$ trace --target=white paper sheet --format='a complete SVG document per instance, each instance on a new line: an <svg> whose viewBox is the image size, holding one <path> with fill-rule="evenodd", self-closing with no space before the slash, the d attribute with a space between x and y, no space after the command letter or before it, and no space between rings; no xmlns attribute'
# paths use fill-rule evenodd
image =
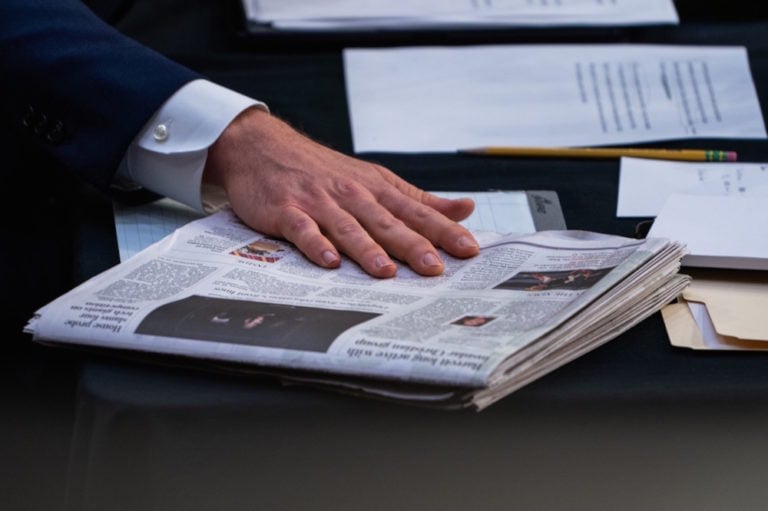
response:
<svg viewBox="0 0 768 511"><path fill-rule="evenodd" d="M679 162L633 158L621 158L617 211L617 217L649 217L656 216L670 194L679 193L691 195L744 196L768 197L768 163Z"/></svg>
<svg viewBox="0 0 768 511"><path fill-rule="evenodd" d="M684 256L682 262L683 266L733 269L768 270L768 202L764 198L746 197L672 194L668 198L648 233L648 237L658 237L681 241L687 245L690 254Z"/></svg>
<svg viewBox="0 0 768 511"><path fill-rule="evenodd" d="M702 344L695 347L699 349L739 351L753 351L768 350L768 342L749 340L744 340L736 338L722 336L716 330L705 304L694 302L685 302L699 330L701 336L700 340Z"/></svg>
<svg viewBox="0 0 768 511"><path fill-rule="evenodd" d="M170 199L165 198L151 203L134 206L126 206L115 203L114 212L118 246L121 261L125 261L140 251L163 238L190 221L202 217L201 213ZM527 194L523 191L459 192L432 192L447 198L469 197L475 201L476 207L472 215L461 223L471 231L476 232L485 231L499 233L534 233L536 229Z"/></svg>
<svg viewBox="0 0 768 511"><path fill-rule="evenodd" d="M706 308L705 304L694 302L687 302L687 305L700 331L703 342L706 349L717 349L726 344L722 336L717 333Z"/></svg>
<svg viewBox="0 0 768 511"><path fill-rule="evenodd" d="M277 28L316 30L336 30L368 28L395 28L412 27L427 28L445 25L509 25L618 24L678 23L679 19L672 0L615 0L608 2L597 0L559 0L555 2L532 2L528 0L499 0L479 2L470 0L367 0L363 2L355 0L243 0L244 9L248 20L259 23L270 23Z"/></svg>
<svg viewBox="0 0 768 511"><path fill-rule="evenodd" d="M447 152L483 146L590 146L690 138L766 138L765 127L751 74L745 48L654 45L517 45L364 49L348 49L343 52L354 146L356 152Z"/></svg>

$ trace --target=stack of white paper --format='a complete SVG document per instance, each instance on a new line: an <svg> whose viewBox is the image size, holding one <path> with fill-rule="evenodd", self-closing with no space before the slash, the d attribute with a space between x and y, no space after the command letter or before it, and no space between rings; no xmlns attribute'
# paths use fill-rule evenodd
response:
<svg viewBox="0 0 768 511"><path fill-rule="evenodd" d="M478 2L474 0L366 0L243 0L244 10L249 21L282 29L321 30L432 28L458 27L600 25L672 24L680 22L672 0L615 0L608 2L593 0L561 0L557 2L532 2L528 0L499 0Z"/></svg>

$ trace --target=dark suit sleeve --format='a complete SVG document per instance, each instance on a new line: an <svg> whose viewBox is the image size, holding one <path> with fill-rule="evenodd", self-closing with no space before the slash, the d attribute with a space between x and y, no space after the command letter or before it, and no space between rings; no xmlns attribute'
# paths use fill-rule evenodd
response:
<svg viewBox="0 0 768 511"><path fill-rule="evenodd" d="M4 131L41 151L45 151L99 189L106 190L127 148L141 128L166 99L186 83L198 77L195 73L125 36L100 19L78 0L1 0L0 5L0 118Z"/></svg>

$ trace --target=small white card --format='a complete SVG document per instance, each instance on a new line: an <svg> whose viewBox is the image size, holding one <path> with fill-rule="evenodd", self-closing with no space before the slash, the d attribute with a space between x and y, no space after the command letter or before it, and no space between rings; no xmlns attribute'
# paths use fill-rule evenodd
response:
<svg viewBox="0 0 768 511"><path fill-rule="evenodd" d="M768 199L768 163L683 162L634 158L621 158L617 213L617 217L652 217L658 214L670 194L677 193L692 195L744 196L763 197Z"/></svg>
<svg viewBox="0 0 768 511"><path fill-rule="evenodd" d="M661 237L682 241L688 246L689 254L684 257L682 262L683 266L754 270L768 270L768 201L764 198L673 194L668 199L653 224L647 237Z"/></svg>

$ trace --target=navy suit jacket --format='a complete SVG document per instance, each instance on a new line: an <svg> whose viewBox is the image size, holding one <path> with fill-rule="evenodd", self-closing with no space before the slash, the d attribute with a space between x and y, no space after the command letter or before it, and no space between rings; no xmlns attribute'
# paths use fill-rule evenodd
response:
<svg viewBox="0 0 768 511"><path fill-rule="evenodd" d="M0 131L21 139L22 145L44 152L100 189L107 190L122 158L134 137L162 103L184 84L198 77L194 72L123 35L95 14L79 0L0 0Z"/></svg>

